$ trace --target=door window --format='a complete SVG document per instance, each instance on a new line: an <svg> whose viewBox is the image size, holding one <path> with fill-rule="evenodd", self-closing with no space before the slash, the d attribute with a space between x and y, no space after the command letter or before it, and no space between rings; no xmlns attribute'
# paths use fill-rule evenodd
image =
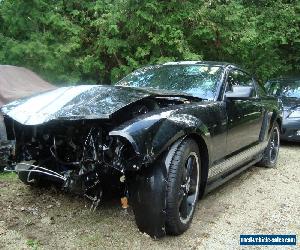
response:
<svg viewBox="0 0 300 250"><path fill-rule="evenodd" d="M254 91L253 92L252 97L256 96L256 93L252 77L245 73L239 70L233 70L229 72L227 79L227 83L226 92L229 91L233 91L233 87L236 86L238 86L253 87Z"/></svg>

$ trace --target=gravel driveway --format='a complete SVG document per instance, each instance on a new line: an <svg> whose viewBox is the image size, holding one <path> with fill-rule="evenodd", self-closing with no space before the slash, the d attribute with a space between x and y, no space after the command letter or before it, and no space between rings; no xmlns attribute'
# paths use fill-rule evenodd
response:
<svg viewBox="0 0 300 250"><path fill-rule="evenodd" d="M239 234L297 234L299 247L300 225L300 144L286 144L281 147L278 165L277 169L267 169L254 167L243 173L203 198L198 205L191 228L184 234L178 237L166 237L160 240L153 240L146 235L140 233L135 225L134 217L130 209L127 214L121 209L118 201L105 202L99 210L93 213L89 211L89 203L81 198L62 194L54 190L40 190L24 186L18 181L14 175L0 175L0 208L1 213L0 222L0 248L9 249L101 249L105 248L144 249L233 249L239 248Z"/></svg>

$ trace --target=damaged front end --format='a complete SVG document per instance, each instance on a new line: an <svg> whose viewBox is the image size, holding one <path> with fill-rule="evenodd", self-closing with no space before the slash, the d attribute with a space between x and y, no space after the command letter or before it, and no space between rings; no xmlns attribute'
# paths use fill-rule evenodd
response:
<svg viewBox="0 0 300 250"><path fill-rule="evenodd" d="M178 106L187 103L192 103L194 99L185 96L161 95L118 87L118 88L107 87L112 96L102 94L104 86L98 87L82 87L76 90L66 89L63 93L69 92L74 95L75 100L68 97L67 103L62 97L62 90L58 90L45 97L50 104L30 111L28 108L34 103L38 103L44 98L40 96L10 104L3 109L8 139L16 141L13 160L16 164L6 169L17 172L22 182L31 185L43 185L54 184L66 191L84 196L92 201L91 210L96 209L100 203L103 193L114 190L118 192L120 196L128 198L134 212L139 229L153 237L161 237L166 234L165 227L167 165L165 159L170 148L188 132L195 132L201 125L194 116L177 114ZM115 102L114 98L118 101L114 107L111 101ZM56 102L50 103L56 97ZM99 101L101 106L95 105ZM96 95L98 89L100 94Z"/></svg>
<svg viewBox="0 0 300 250"><path fill-rule="evenodd" d="M17 163L13 170L19 173L20 179L27 184L35 184L37 185L49 182L55 183L67 191L85 196L98 203L101 199L103 184L107 182L107 178L114 176L119 178L125 174L129 167L134 165L134 161L138 158L130 144L122 138L109 136L109 124L83 120L79 122L71 121L57 122L36 126L25 126L12 121L13 125L13 133L16 139L15 152L15 161Z"/></svg>

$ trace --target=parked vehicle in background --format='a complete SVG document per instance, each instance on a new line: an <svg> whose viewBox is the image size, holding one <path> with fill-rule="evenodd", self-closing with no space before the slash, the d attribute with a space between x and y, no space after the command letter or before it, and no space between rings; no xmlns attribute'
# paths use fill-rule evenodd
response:
<svg viewBox="0 0 300 250"><path fill-rule="evenodd" d="M100 85L88 85L65 87L36 96L15 101L3 107L9 138L16 139L16 165L10 170L18 172L20 180L29 185L44 185L50 181L61 186L64 190L79 194L91 199L93 209L99 205L103 192L119 186L123 202L127 196L135 214L136 222L140 230L154 237L161 237L167 234L178 235L186 231L191 223L197 201L200 197L256 163L266 167L275 167L278 157L281 120L281 111L277 98L268 96L250 74L238 67L228 63L194 61L190 62L173 62L141 68L128 75L114 86Z"/></svg>
<svg viewBox="0 0 300 250"><path fill-rule="evenodd" d="M300 142L300 77L285 77L268 81L265 87L266 87L268 93L277 97L282 101L284 113L283 111L283 117L281 138L282 140L291 141L295 141Z"/></svg>

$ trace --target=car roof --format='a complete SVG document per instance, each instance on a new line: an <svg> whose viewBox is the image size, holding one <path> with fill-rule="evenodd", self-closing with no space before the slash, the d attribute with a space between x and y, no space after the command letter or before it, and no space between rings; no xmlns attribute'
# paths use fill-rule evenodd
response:
<svg viewBox="0 0 300 250"><path fill-rule="evenodd" d="M239 68L237 65L230 63L226 62L212 61L178 61L174 62L168 62L161 65L197 65L202 64L214 66L223 66L221 67L233 66Z"/></svg>

